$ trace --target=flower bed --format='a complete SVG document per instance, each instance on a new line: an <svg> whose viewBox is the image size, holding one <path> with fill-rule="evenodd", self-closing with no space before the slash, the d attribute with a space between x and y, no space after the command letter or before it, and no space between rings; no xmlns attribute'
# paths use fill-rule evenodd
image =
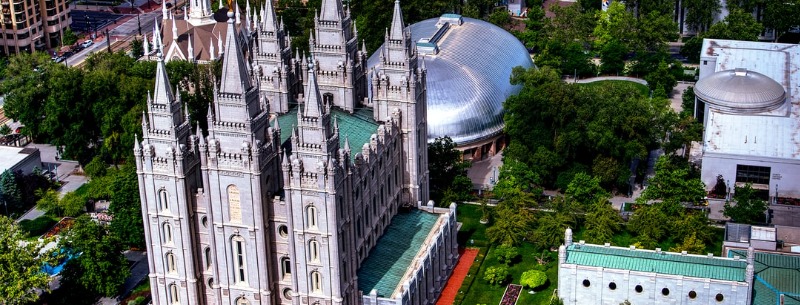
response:
<svg viewBox="0 0 800 305"><path fill-rule="evenodd" d="M55 225L42 236L45 238L49 238L58 235L71 227L74 222L74 218L66 217L64 218L63 218Z"/></svg>
<svg viewBox="0 0 800 305"><path fill-rule="evenodd" d="M522 289L522 286L513 284L509 284L511 285L508 285L501 300L500 305L515 305Z"/></svg>

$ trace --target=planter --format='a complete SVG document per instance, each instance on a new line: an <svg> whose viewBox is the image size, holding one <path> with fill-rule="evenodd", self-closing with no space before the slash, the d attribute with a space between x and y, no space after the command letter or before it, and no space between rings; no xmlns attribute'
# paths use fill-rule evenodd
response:
<svg viewBox="0 0 800 305"><path fill-rule="evenodd" d="M489 219L487 218L483 219L485 218L483 218L479 220L479 224L480 223L485 225L489 223Z"/></svg>

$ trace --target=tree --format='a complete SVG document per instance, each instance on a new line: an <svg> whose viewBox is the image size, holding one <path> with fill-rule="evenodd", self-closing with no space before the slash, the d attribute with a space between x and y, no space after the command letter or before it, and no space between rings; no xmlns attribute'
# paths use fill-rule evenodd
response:
<svg viewBox="0 0 800 305"><path fill-rule="evenodd" d="M682 161L672 161L678 159L667 156L662 156L656 161L655 170L655 176L648 181L648 187L643 191L639 201L643 203L649 200L654 200L658 199L675 203L688 202L696 203L701 201L705 196L705 185L691 170L688 162Z"/></svg>
<svg viewBox="0 0 800 305"><path fill-rule="evenodd" d="M63 216L63 209L60 203L59 193L54 190L39 190L37 196L41 198L37 202L37 207L42 210L44 210L47 215L52 216Z"/></svg>
<svg viewBox="0 0 800 305"><path fill-rule="evenodd" d="M762 20L765 27L772 28L775 32L775 40L776 42L779 38L793 27L800 25L800 0L765 0L764 3L763 19Z"/></svg>
<svg viewBox="0 0 800 305"><path fill-rule="evenodd" d="M0 194L1 198L7 206L13 207L17 208L21 206L22 202L22 197L15 176L10 170L6 169L0 176Z"/></svg>
<svg viewBox="0 0 800 305"><path fill-rule="evenodd" d="M39 52L30 53L23 52L11 57L5 72L5 77L0 84L0 91L5 93L4 111L6 116L20 122L25 126L23 133L38 141L41 134L40 127L45 101L49 93L47 85L51 78L50 70L55 65L47 54Z"/></svg>
<svg viewBox="0 0 800 305"><path fill-rule="evenodd" d="M119 293L123 283L130 273L127 262L122 252L122 245L113 235L109 235L105 228L91 220L88 216L84 215L75 219L74 225L64 238L60 242L61 248L67 248L79 255L68 262L62 272L62 281L70 285L76 285L94 293L105 296L113 296Z"/></svg>
<svg viewBox="0 0 800 305"><path fill-rule="evenodd" d="M629 221L627 226L629 231L634 232L639 236L645 236L650 239L657 241L664 237L668 228L668 217L657 205L646 205L639 208L634 212Z"/></svg>
<svg viewBox="0 0 800 305"><path fill-rule="evenodd" d="M716 0L686 0L682 2L683 8L687 9L685 20L685 22L689 28L694 30L700 33L709 28L714 20L714 16L720 12L721 6L720 1Z"/></svg>
<svg viewBox="0 0 800 305"><path fill-rule="evenodd" d="M537 270L528 270L523 273L521 277L520 284L530 289L534 289L539 287L543 285L547 282L547 276L544 272Z"/></svg>
<svg viewBox="0 0 800 305"><path fill-rule="evenodd" d="M585 240L590 243L601 244L601 243L610 242L615 233L619 231L621 227L622 220L618 213L604 198L596 202L586 216L586 231L584 235Z"/></svg>
<svg viewBox="0 0 800 305"><path fill-rule="evenodd" d="M511 16L508 10L502 9L497 9L487 17L487 21L502 28L506 28L512 21Z"/></svg>
<svg viewBox="0 0 800 305"><path fill-rule="evenodd" d="M586 208L590 207L591 205L600 200L604 201L612 196L600 186L600 181L598 177L593 177L585 173L581 173L577 173L569 184L565 192L565 195L570 196L576 200L582 206Z"/></svg>
<svg viewBox="0 0 800 305"><path fill-rule="evenodd" d="M109 211L113 217L110 227L111 234L124 245L128 247L136 247L143 248L145 245L141 205L138 189L138 178L135 167L131 165L126 165L114 176L111 188L113 189Z"/></svg>
<svg viewBox="0 0 800 305"><path fill-rule="evenodd" d="M78 38L70 28L68 28L64 30L64 35L62 40L62 44L65 45L72 45L76 43L78 39Z"/></svg>
<svg viewBox="0 0 800 305"><path fill-rule="evenodd" d="M562 213L544 213L537 221L537 225L534 234L534 241L540 248L551 249L557 247L563 242L563 233L566 228L574 224L568 214Z"/></svg>
<svg viewBox="0 0 800 305"><path fill-rule="evenodd" d="M44 245L42 241L34 240L25 241L25 233L21 231L12 219L0 215L0 271L0 304L24 304L38 300L37 290L49 290L49 276L45 273L41 272L41 268L45 263L49 263L52 256L48 253L40 253Z"/></svg>
<svg viewBox="0 0 800 305"><path fill-rule="evenodd" d="M531 211L526 208L519 198L510 198L501 203L495 210L496 214L494 225L488 228L486 232L487 236L491 242L508 245L518 245L526 238L534 222L534 217Z"/></svg>
<svg viewBox="0 0 800 305"><path fill-rule="evenodd" d="M759 36L763 30L763 26L755 20L752 14L737 8L733 8L729 13L721 22L716 23L709 28L708 32L705 33L705 38L725 39L751 41L757 41Z"/></svg>
<svg viewBox="0 0 800 305"><path fill-rule="evenodd" d="M494 253L497 257L498 261L499 262L510 266L514 259L516 259L519 255L518 248L508 245L501 245L495 248Z"/></svg>
<svg viewBox="0 0 800 305"><path fill-rule="evenodd" d="M105 175L108 165L104 162L100 156L95 156L88 164L84 166L84 172L91 178L97 178Z"/></svg>
<svg viewBox="0 0 800 305"><path fill-rule="evenodd" d="M143 55L144 51L143 46L143 42L138 39L134 38L134 39L131 43L131 54L133 58L139 58Z"/></svg>
<svg viewBox="0 0 800 305"><path fill-rule="evenodd" d="M670 249L670 251L675 252L679 252L686 251L687 253L698 254L702 254L705 250L705 245L701 239L697 238L695 233L693 233L686 237L683 242Z"/></svg>
<svg viewBox="0 0 800 305"><path fill-rule="evenodd" d="M644 79L646 80L650 89L654 91L660 90L667 94L671 94L673 88L677 85L677 81L675 77L670 70L668 64L664 62L658 64L656 69L645 75Z"/></svg>
<svg viewBox="0 0 800 305"><path fill-rule="evenodd" d="M724 202L723 215L729 218L734 222L748 224L763 223L765 219L765 212L767 209L767 202L757 197L756 190L753 189L751 184L747 183L744 187L736 187L733 198L734 204L729 201Z"/></svg>
<svg viewBox="0 0 800 305"><path fill-rule="evenodd" d="M7 125L6 124L2 124L2 126L0 126L0 136L5 136L11 134L12 132L11 128Z"/></svg>
<svg viewBox="0 0 800 305"><path fill-rule="evenodd" d="M628 52L623 44L618 39L613 39L604 45L600 50L600 56L601 62L600 71L604 74L616 74L618 75L624 72L625 66L624 59Z"/></svg>
<svg viewBox="0 0 800 305"><path fill-rule="evenodd" d="M489 284L494 285L499 285L506 281L508 277L509 273L508 272L508 268L504 266L491 266L493 267L488 267L484 273L484 278Z"/></svg>
<svg viewBox="0 0 800 305"><path fill-rule="evenodd" d="M452 193L449 200L456 201L460 201L464 199L464 192L468 193L472 188L472 184L466 176L466 170L470 164L461 160L461 152L456 149L456 143L451 138L447 137L438 138L428 145L428 166L430 174L430 183L431 199L442 204L449 204L449 202L443 202L444 194L450 188ZM464 176L460 179L456 179L456 177Z"/></svg>

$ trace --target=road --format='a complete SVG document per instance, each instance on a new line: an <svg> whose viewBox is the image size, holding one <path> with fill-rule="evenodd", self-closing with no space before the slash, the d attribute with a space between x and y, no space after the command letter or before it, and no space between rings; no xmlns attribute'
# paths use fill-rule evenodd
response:
<svg viewBox="0 0 800 305"><path fill-rule="evenodd" d="M66 59L65 60L65 65L72 67L81 64L89 55L99 51L107 51L107 43L105 39L100 42L96 42L91 46L82 50Z"/></svg>
<svg viewBox="0 0 800 305"><path fill-rule="evenodd" d="M134 35L138 35L138 24L137 19L138 18L134 17L110 31L110 36L122 36L126 37ZM142 33L145 34L152 33L154 26L156 20L161 20L162 15L161 10L154 10L154 11L147 13L140 14L141 25Z"/></svg>

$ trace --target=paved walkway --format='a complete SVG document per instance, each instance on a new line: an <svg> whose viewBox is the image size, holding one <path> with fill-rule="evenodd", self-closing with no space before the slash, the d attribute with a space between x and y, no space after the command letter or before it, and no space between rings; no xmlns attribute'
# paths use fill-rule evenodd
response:
<svg viewBox="0 0 800 305"><path fill-rule="evenodd" d="M470 248L461 250L461 251L459 260L445 286L436 304L437 305L452 305L459 292L459 290L462 285L464 280L468 274L470 268L478 254L480 250L473 248Z"/></svg>
<svg viewBox="0 0 800 305"><path fill-rule="evenodd" d="M499 174L499 169L502 165L502 151L493 156L483 160L473 162L471 167L469 169L467 174L473 184L474 189L480 190L491 189Z"/></svg>
<svg viewBox="0 0 800 305"><path fill-rule="evenodd" d="M622 76L599 76L601 77L596 77L583 79L579 79L578 78L577 83L590 83L600 81L617 80L622 81L626 81L635 82L646 86L647 82L645 80L638 78Z"/></svg>
<svg viewBox="0 0 800 305"><path fill-rule="evenodd" d="M56 159L57 151L55 146L47 144L40 144L32 143L25 146L39 149L42 163L46 170L53 171L57 179L63 183L59 191L61 198L67 193L75 190L88 181L88 177L84 176L74 175L73 174L79 166L78 162L58 159ZM37 209L35 206L16 220L19 221L27 219L32 220L44 215L45 211Z"/></svg>

